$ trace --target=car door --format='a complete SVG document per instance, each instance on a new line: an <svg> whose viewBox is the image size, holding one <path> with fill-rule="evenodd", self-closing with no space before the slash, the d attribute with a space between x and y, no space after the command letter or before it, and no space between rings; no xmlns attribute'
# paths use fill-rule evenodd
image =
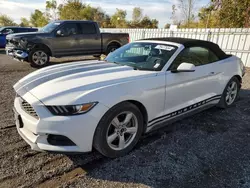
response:
<svg viewBox="0 0 250 188"><path fill-rule="evenodd" d="M2 30L0 36L0 45L1 47L5 47L6 43L6 36L9 34L17 33L17 28L6 28Z"/></svg>
<svg viewBox="0 0 250 188"><path fill-rule="evenodd" d="M53 49L55 57L56 56L78 55L81 51L81 49L79 43L79 38L81 34L78 26L77 23L65 23L55 31L55 36L51 39L51 45Z"/></svg>
<svg viewBox="0 0 250 188"><path fill-rule="evenodd" d="M184 113L189 110L193 110L195 108L205 107L210 104L217 103L220 98L220 87L218 79L219 79L219 74L216 70L216 63L218 60L214 53L207 49L202 47L191 47L189 48L185 48L177 57L173 62L166 73L166 97L165 114L171 114L171 116L180 115L178 114ZM176 70L179 65L184 62L190 63L195 65L195 72L180 72L174 73L175 71L172 72L171 70Z"/></svg>
<svg viewBox="0 0 250 188"><path fill-rule="evenodd" d="M82 34L79 40L81 51L85 53L86 54L101 53L101 43L102 41L101 36L94 23L89 23L85 22L87 23L80 23L81 28L81 32Z"/></svg>

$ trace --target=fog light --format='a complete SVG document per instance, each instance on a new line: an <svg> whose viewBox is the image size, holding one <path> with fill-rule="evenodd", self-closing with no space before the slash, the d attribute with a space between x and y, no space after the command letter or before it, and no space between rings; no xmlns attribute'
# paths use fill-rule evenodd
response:
<svg viewBox="0 0 250 188"><path fill-rule="evenodd" d="M75 146L76 144L68 138L65 136L59 135L55 135L49 134L47 138L48 143L52 145L59 146Z"/></svg>

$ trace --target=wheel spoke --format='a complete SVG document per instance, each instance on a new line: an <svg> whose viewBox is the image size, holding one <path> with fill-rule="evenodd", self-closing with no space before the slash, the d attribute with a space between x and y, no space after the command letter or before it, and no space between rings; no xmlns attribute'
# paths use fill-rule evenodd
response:
<svg viewBox="0 0 250 188"><path fill-rule="evenodd" d="M230 96L229 101L231 104L234 99L234 96Z"/></svg>
<svg viewBox="0 0 250 188"><path fill-rule="evenodd" d="M125 132L127 133L131 133L132 134L136 133L137 129L136 127L130 127L128 128L127 128Z"/></svg>
<svg viewBox="0 0 250 188"><path fill-rule="evenodd" d="M110 145L115 139L116 139L118 135L115 133L111 134L113 135L108 136L108 140L107 140Z"/></svg>
<svg viewBox="0 0 250 188"><path fill-rule="evenodd" d="M237 83L233 82L230 88L231 88L232 91L235 87L235 84Z"/></svg>
<svg viewBox="0 0 250 188"><path fill-rule="evenodd" d="M120 135L122 136L119 136L119 149L123 149L125 146L125 140L124 135Z"/></svg>
<svg viewBox="0 0 250 188"><path fill-rule="evenodd" d="M128 124L130 121L133 115L132 113L127 113L124 121L123 120L123 124Z"/></svg>
<svg viewBox="0 0 250 188"><path fill-rule="evenodd" d="M112 120L111 124L112 122L112 126L113 124L117 129L120 125L120 123L117 117L116 117Z"/></svg>
<svg viewBox="0 0 250 188"><path fill-rule="evenodd" d="M231 94L236 94L237 92L237 90L234 90L234 92L233 90Z"/></svg>

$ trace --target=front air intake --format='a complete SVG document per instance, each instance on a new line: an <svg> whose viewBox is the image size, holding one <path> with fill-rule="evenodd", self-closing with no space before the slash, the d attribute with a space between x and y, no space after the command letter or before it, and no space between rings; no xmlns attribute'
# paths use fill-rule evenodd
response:
<svg viewBox="0 0 250 188"><path fill-rule="evenodd" d="M27 113L33 117L37 119L39 119L39 117L34 109L28 102L23 99L20 100L22 100L21 103L22 109Z"/></svg>

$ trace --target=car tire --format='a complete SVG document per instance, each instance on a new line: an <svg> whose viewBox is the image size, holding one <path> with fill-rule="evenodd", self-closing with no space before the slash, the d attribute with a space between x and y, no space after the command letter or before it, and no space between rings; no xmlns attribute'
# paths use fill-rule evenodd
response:
<svg viewBox="0 0 250 188"><path fill-rule="evenodd" d="M107 55L112 52L119 48L121 46L117 45L119 44L115 45L116 44L108 46L106 51L105 55Z"/></svg>
<svg viewBox="0 0 250 188"><path fill-rule="evenodd" d="M28 62L29 61L32 67L40 68L48 65L49 63L50 58L49 54L46 49L41 48L37 48L30 51L28 58Z"/></svg>
<svg viewBox="0 0 250 188"><path fill-rule="evenodd" d="M126 154L132 150L139 140L143 132L143 117L139 109L134 104L127 102L123 102L111 108L102 118L98 124L95 132L93 144L94 148L98 151L103 155L110 158L114 158L122 156ZM126 126L122 125L126 123Z"/></svg>
<svg viewBox="0 0 250 188"><path fill-rule="evenodd" d="M218 107L219 107L224 109L229 107L233 105L238 98L239 94L240 86L240 82L238 78L234 77L230 79L230 80L226 86L223 92L222 96L218 105Z"/></svg>

